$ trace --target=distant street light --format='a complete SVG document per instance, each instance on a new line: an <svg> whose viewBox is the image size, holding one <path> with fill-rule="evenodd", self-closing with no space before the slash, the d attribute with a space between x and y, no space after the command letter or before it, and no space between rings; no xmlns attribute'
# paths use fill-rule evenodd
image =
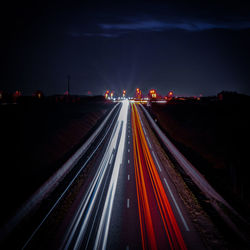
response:
<svg viewBox="0 0 250 250"><path fill-rule="evenodd" d="M107 90L105 94L105 99L108 99L109 97L109 90Z"/></svg>

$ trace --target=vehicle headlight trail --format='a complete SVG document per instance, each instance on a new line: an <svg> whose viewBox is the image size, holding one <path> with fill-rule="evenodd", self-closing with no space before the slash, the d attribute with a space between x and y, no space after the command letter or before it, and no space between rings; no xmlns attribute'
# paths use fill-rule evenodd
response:
<svg viewBox="0 0 250 250"><path fill-rule="evenodd" d="M143 249L157 249L165 244L166 244L165 239L159 237L159 235L166 235L170 249L187 249L181 233L165 191L152 156L149 149L141 124L136 104L132 104L132 124L133 132L134 154L134 162L136 181L137 195L139 211L141 234ZM162 223L158 223L160 219Z"/></svg>

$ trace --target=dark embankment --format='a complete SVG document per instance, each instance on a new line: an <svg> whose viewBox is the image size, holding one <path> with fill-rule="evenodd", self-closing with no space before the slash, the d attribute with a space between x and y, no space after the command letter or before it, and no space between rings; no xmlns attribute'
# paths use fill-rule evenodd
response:
<svg viewBox="0 0 250 250"><path fill-rule="evenodd" d="M91 134L101 122L104 118L106 114L110 111L114 104L107 102L101 97L79 97L75 98L53 97L48 97L40 101L36 101L31 98L24 98L17 104L0 105L1 127L1 168L0 183L1 209L0 224L4 223L26 199L52 175L69 157Z"/></svg>
<svg viewBox="0 0 250 250"><path fill-rule="evenodd" d="M192 100L184 101L173 100L165 105L153 103L151 108L149 108L152 114L160 126L179 149L187 158L226 199L245 216L249 216L250 203L249 188L249 176L250 172L249 163L249 151L248 146L250 138L249 103L250 104L249 98L244 97L244 100L231 98L228 100L215 100L205 99L197 101Z"/></svg>

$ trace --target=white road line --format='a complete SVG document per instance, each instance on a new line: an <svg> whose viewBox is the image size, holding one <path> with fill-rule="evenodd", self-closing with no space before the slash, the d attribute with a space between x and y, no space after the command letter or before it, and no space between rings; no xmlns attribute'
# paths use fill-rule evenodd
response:
<svg viewBox="0 0 250 250"><path fill-rule="evenodd" d="M164 177L164 181L170 194L173 201L176 207L182 221L185 227L186 231L190 231L190 230L183 216L183 214L182 214L178 205L170 188L165 178Z"/></svg>
<svg viewBox="0 0 250 250"><path fill-rule="evenodd" d="M222 203L229 209L237 216L239 217L239 215L234 210L213 188L206 180L195 168L179 151L161 130L152 118L146 109L145 109L142 104L141 107L149 120L152 126L158 135L162 140L162 141L166 146L170 152L183 169L191 178L195 183L204 193L208 194L210 198L215 199L220 202Z"/></svg>
<svg viewBox="0 0 250 250"><path fill-rule="evenodd" d="M141 124L145 135L147 135L146 131L142 123L141 121Z"/></svg>
<svg viewBox="0 0 250 250"><path fill-rule="evenodd" d="M142 127L145 135L147 135L147 133L141 119L141 117L139 117L141 124Z"/></svg>
<svg viewBox="0 0 250 250"><path fill-rule="evenodd" d="M128 164L130 164L130 160L128 160Z"/></svg>
<svg viewBox="0 0 250 250"><path fill-rule="evenodd" d="M127 208L131 207L130 206L130 199L127 199Z"/></svg>
<svg viewBox="0 0 250 250"><path fill-rule="evenodd" d="M108 189L106 193L106 197L99 224L98 230L96 235L95 242L93 249L95 250L99 249L105 250L107 245L108 234L110 225L112 208L113 208L115 194L116 192L119 173L122 165L123 154L124 152L126 140L126 135L127 115L129 103L126 99L123 103L119 116L117 120L120 126L120 130L118 130L118 136L121 130L120 139L115 140L118 142L117 151L114 162L114 166L112 172Z"/></svg>
<svg viewBox="0 0 250 250"><path fill-rule="evenodd" d="M109 163L110 165L113 159L114 154L112 152Z"/></svg>
<svg viewBox="0 0 250 250"><path fill-rule="evenodd" d="M162 170L156 156L153 150L152 152L153 156L156 162L160 172L162 171Z"/></svg>
<svg viewBox="0 0 250 250"><path fill-rule="evenodd" d="M118 104L111 110L111 111L99 127L93 133L85 143L65 162L48 180L40 187L20 209L16 212L14 216L9 219L7 224L1 226L0 231L1 231L0 236L0 241L6 236L10 230L11 232L13 228L38 204L55 189L60 182L70 171L84 154L89 147L95 139L100 133ZM33 236L44 222L49 214L54 209L54 205L50 210L38 226L33 232L28 240L24 243L23 249L27 245ZM64 195L64 191L60 197L59 197L57 201Z"/></svg>
<svg viewBox="0 0 250 250"><path fill-rule="evenodd" d="M128 182L130 179L130 175L128 175Z"/></svg>
<svg viewBox="0 0 250 250"><path fill-rule="evenodd" d="M130 152L130 149L128 149L128 152Z"/></svg>
<svg viewBox="0 0 250 250"><path fill-rule="evenodd" d="M152 149L152 146L147 137L147 141L148 143L150 148Z"/></svg>

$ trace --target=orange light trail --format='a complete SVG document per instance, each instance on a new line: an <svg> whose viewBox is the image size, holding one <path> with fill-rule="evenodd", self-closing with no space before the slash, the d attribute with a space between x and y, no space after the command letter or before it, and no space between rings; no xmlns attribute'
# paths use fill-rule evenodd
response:
<svg viewBox="0 0 250 250"><path fill-rule="evenodd" d="M157 230L162 227L156 226L157 216L155 211L153 208L153 202L155 202L160 215L160 218L164 229L164 233L167 237L170 249L187 249L178 225L167 197L159 175L155 165L146 140L141 124L136 104L132 103L132 122L133 136L134 162L136 182L137 196L138 203L140 224L142 243L143 249L158 249L160 243L157 239Z"/></svg>

